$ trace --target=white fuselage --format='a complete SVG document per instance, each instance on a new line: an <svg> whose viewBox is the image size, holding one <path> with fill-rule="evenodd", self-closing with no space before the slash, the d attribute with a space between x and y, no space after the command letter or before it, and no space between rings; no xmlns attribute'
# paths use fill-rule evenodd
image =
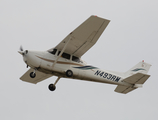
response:
<svg viewBox="0 0 158 120"><path fill-rule="evenodd" d="M54 75L67 78L67 77L65 74L66 71L69 70L73 71L73 77L71 78L76 79L90 81L96 82L107 83L111 84L122 85L131 86L131 84L125 83L122 81L124 78L124 76L116 73L102 70L96 67L95 67L88 65L83 61L79 58L79 60L78 61L74 60L72 60L72 56L71 54L70 59L63 58L62 56L60 57L54 66L53 65L58 56L58 51L54 54L49 53L51 52L46 51L42 52L38 51L28 51L24 56L23 58L25 63L29 66L34 69L36 69L45 73Z"/></svg>

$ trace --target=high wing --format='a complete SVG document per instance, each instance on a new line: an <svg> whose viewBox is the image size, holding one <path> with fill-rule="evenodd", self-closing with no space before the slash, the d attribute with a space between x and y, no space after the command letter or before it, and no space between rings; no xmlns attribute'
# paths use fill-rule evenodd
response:
<svg viewBox="0 0 158 120"><path fill-rule="evenodd" d="M30 73L34 71L31 67L20 79L23 81L35 84L50 77L53 75L49 74L46 74L42 72L38 71L36 71L36 77L35 78L31 78L30 75Z"/></svg>
<svg viewBox="0 0 158 120"><path fill-rule="evenodd" d="M64 47L68 40L71 38L71 39L68 44L65 50L63 51L66 53L71 54L75 56L80 57L94 45L97 41L103 32L105 28L106 28L110 21L96 16L92 16L90 17L78 27L73 31L63 40L58 44L55 48L61 51Z"/></svg>
<svg viewBox="0 0 158 120"><path fill-rule="evenodd" d="M131 92L131 91L137 89L135 88L139 88L135 85L140 85L144 84L146 80L150 77L150 75L139 73L137 73L129 77L127 77L127 78L122 81L124 81L128 83L133 84L133 87L131 87L119 85L116 87L115 92L126 94L126 93Z"/></svg>

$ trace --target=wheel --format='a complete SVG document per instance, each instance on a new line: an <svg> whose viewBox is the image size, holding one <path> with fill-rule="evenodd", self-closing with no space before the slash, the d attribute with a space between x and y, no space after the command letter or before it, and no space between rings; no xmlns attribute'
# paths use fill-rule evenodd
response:
<svg viewBox="0 0 158 120"><path fill-rule="evenodd" d="M73 72L71 70L67 70L66 73L67 78L68 77L72 77L73 76Z"/></svg>
<svg viewBox="0 0 158 120"><path fill-rule="evenodd" d="M37 75L33 72L31 72L30 75L31 78L35 78L36 76Z"/></svg>
<svg viewBox="0 0 158 120"><path fill-rule="evenodd" d="M50 91L54 91L56 88L57 87L53 84L50 84L48 87Z"/></svg>

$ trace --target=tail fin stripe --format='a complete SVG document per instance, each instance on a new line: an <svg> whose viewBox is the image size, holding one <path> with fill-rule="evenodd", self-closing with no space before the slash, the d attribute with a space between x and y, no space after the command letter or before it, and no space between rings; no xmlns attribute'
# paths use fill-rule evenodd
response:
<svg viewBox="0 0 158 120"><path fill-rule="evenodd" d="M147 71L145 69L141 68L137 68L133 70L131 70L135 72L140 70L144 70Z"/></svg>

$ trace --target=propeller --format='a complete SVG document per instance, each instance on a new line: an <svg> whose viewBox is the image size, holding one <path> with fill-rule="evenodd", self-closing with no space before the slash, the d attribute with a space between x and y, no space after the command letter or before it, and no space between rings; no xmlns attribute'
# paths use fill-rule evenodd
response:
<svg viewBox="0 0 158 120"><path fill-rule="evenodd" d="M21 45L20 47L20 51L23 51L23 47Z"/></svg>
<svg viewBox="0 0 158 120"><path fill-rule="evenodd" d="M23 47L21 45L19 49L21 51L17 51L22 55L24 55Z"/></svg>
<svg viewBox="0 0 158 120"><path fill-rule="evenodd" d="M23 55L24 58L24 55L28 53L28 50L24 51L23 46L22 48L22 44L19 49L21 51L17 51L22 55ZM29 65L25 66L28 68ZM27 64L26 60L25 63Z"/></svg>

